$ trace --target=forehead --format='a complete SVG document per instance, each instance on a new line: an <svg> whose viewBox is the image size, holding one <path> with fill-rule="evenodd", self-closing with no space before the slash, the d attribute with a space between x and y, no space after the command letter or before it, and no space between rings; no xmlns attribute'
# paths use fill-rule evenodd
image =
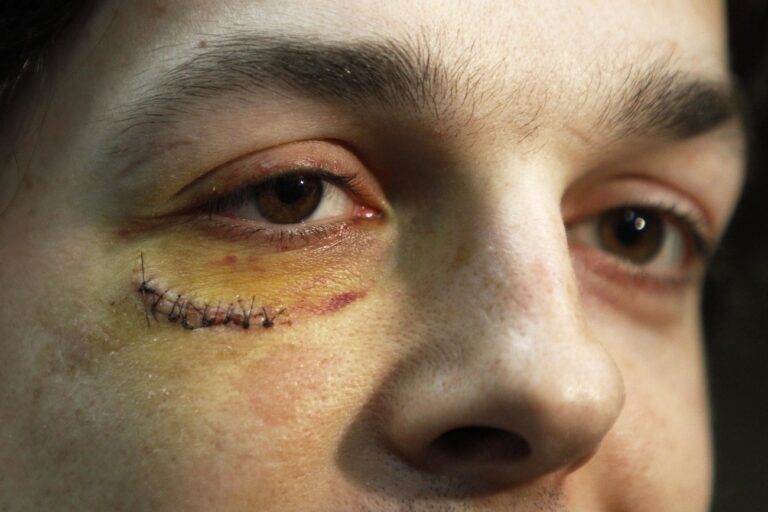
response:
<svg viewBox="0 0 768 512"><path fill-rule="evenodd" d="M151 97L169 74L183 75L188 62L211 47L226 51L232 36L299 38L326 43L334 48L361 42L389 42L417 56L423 70L444 83L443 98L423 98L423 102L444 102L459 105L477 119L491 116L492 129L499 130L499 123L525 125L527 120L559 125L599 111L648 68L659 65L672 70L722 82L727 73L722 3L714 1L643 2L627 1L447 1L325 1L143 0L101 4L75 61L81 80L69 82L74 91L113 112L122 105ZM244 37L231 47L233 55L250 44Z"/></svg>
<svg viewBox="0 0 768 512"><path fill-rule="evenodd" d="M420 2L359 0L339 1L266 0L257 2L238 0L141 0L134 2L103 2L91 19L76 51L65 60L66 87L74 98L86 98L92 111L114 113L151 95L169 73L177 71L216 40L234 34L301 36L340 44L364 41L391 41L415 50L421 59L436 65L424 67L450 76L453 103L463 103L471 115L488 121L486 128L497 131L505 126L525 125L532 118L556 129L575 120L588 132L594 120L579 119L587 113L595 113L624 87L638 68L660 62L678 70L722 82L727 73L723 5L715 0L645 1L589 1L425 0ZM70 119L77 120L83 112L73 112Z"/></svg>
<svg viewBox="0 0 768 512"><path fill-rule="evenodd" d="M723 4L715 0L644 1L622 0L569 1L565 0L518 1L508 0L423 0L418 2L358 0L334 1L268 0L259 2L236 0L142 0L137 2L119 2L118 15L132 23L114 23L110 30L126 28L125 34L141 30L143 38L125 46L128 51L138 43L183 43L186 36L248 30L310 34L322 39L345 40L378 39L414 40L439 50L439 57L449 62L466 59L470 48L474 61L467 65L504 65L517 73L552 74L552 79L565 79L584 73L583 64L628 55L676 53L691 60L690 64L702 67L721 66L725 60Z"/></svg>
<svg viewBox="0 0 768 512"><path fill-rule="evenodd" d="M422 0L418 2L359 0L330 1L326 0L264 0L255 2L243 0L142 0L129 3L120 2L119 8L136 16L135 22L155 22L159 25L169 21L188 22L190 28L242 28L257 27L266 30L278 28L353 39L378 35L411 36L415 33L432 36L439 40L460 43L471 42L488 48L513 50L517 46L558 49L557 55L566 58L573 52L607 50L602 44L619 40L657 43L661 40L669 44L692 48L706 43L705 54L719 46L718 36L722 35L723 4L715 0L679 0L673 3L661 0L636 1L632 0L543 0L531 1L509 0ZM539 60L543 55L529 57L529 62Z"/></svg>
<svg viewBox="0 0 768 512"><path fill-rule="evenodd" d="M482 69L481 85L496 87L501 83L536 85L536 90L547 93L549 102L557 99L557 90L596 87L594 80L623 80L627 65L657 59L674 59L680 66L710 75L724 72L725 64L723 3L713 0L643 1L594 0L590 1L424 0L418 2L358 0L334 1L269 0L256 2L237 0L142 0L135 2L105 2L89 33L87 54L94 64L104 66L134 63L143 71L134 78L140 83L154 75L144 66L151 64L159 71L190 55L190 46L205 45L209 37L246 31L263 34L302 35L330 41L393 40L430 51L428 57L459 68L468 76Z"/></svg>

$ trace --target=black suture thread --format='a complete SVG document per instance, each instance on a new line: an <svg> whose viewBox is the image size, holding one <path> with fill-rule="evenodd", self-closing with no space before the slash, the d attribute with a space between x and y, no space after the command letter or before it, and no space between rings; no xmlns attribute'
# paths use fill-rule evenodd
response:
<svg viewBox="0 0 768 512"><path fill-rule="evenodd" d="M156 313L157 311L157 307L167 292L167 290L160 293L155 301L154 301L150 311L151 311L152 316L155 321L159 321L157 319Z"/></svg>
<svg viewBox="0 0 768 512"><path fill-rule="evenodd" d="M167 317L169 321L174 323L180 319L180 324L184 329L193 330L200 327L208 327L216 324L221 310L221 302L218 303L215 313L212 317L208 317L209 305L205 305L203 311L179 294L172 305ZM168 288L161 293L155 288L150 286L146 279L143 252L140 252L141 262L142 281L137 290L142 294L146 320L150 327L149 317L150 311L153 318L158 321L156 314L159 304L168 293ZM255 296L252 296L252 301L247 312L243 306L242 301L238 299L238 304L242 312L242 319L240 324L243 329L249 329L255 305ZM273 327L278 316L284 312L285 308L281 309L270 318L266 309L263 305L259 314L263 318L260 323L263 328L269 328ZM200 322L201 326L195 326L190 323L188 317L188 311L190 307L198 313L203 313ZM233 321L234 304L230 303L221 324L226 325ZM157 296L152 303L151 310L147 310L146 294Z"/></svg>
<svg viewBox="0 0 768 512"><path fill-rule="evenodd" d="M143 252L144 251L140 252L141 265L142 283L140 287L140 290L142 294L142 300L145 317L148 329L152 327L149 320L149 314L147 308L145 292L148 288L146 284L147 283L145 273L145 269Z"/></svg>
<svg viewBox="0 0 768 512"><path fill-rule="evenodd" d="M167 316L167 319L172 322L176 322L178 320L179 316L175 311L178 304L181 299L181 296L179 295L176 300L173 304L171 309Z"/></svg>
<svg viewBox="0 0 768 512"><path fill-rule="evenodd" d="M189 302L185 302L184 305L181 315L181 321L180 325L184 328L190 330L196 329L195 328L195 327L189 323L187 317L187 313L189 306Z"/></svg>
<svg viewBox="0 0 768 512"><path fill-rule="evenodd" d="M216 312L212 318L207 317L207 314L209 307L206 303L206 305L204 309L201 324L202 327L207 327L213 325L217 317L219 309L217 308Z"/></svg>
<svg viewBox="0 0 768 512"><path fill-rule="evenodd" d="M149 286L148 285L146 281L143 281L138 289L139 293L140 292L143 294L149 294L154 295L157 293L156 289Z"/></svg>

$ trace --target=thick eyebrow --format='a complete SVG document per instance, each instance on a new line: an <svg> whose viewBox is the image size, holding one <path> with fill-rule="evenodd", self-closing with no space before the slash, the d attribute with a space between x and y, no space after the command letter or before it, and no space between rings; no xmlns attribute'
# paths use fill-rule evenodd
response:
<svg viewBox="0 0 768 512"><path fill-rule="evenodd" d="M131 129L147 124L171 122L203 100L227 94L246 95L268 92L299 95L352 106L376 104L385 107L416 111L435 107L434 103L441 93L449 89L448 82L459 81L458 77L449 78L423 45L385 40L336 43L305 36L273 36L246 33L221 36L211 41L205 41L196 55L165 74L159 83L152 84L138 94L139 100L125 107L122 121Z"/></svg>
<svg viewBox="0 0 768 512"><path fill-rule="evenodd" d="M741 103L737 85L732 78L722 79L695 76L689 73L671 68L667 58L639 68L630 68L621 87L613 91L600 115L596 128L617 138L657 138L675 140L687 139L707 132L731 120L742 117Z"/></svg>
<svg viewBox="0 0 768 512"><path fill-rule="evenodd" d="M436 118L450 118L461 109L472 110L472 102L504 99L507 103L547 97L522 91L520 83L502 83L484 79L482 71L472 68L473 55L471 50L449 66L441 59L440 41L425 38L401 41L387 40L368 40L352 42L334 42L301 35L262 35L247 32L220 36L201 44L193 56L167 72L160 80L138 91L138 100L126 106L118 123L121 128L115 149L130 148L135 135L155 142L157 130L163 131L207 100L229 94L247 98L263 92L313 98L352 107L377 107L411 114L428 113ZM594 132L610 134L614 138L648 138L685 139L708 131L740 114L731 82L693 76L673 69L667 59L631 67L619 87L612 83L589 93L602 107L594 127ZM533 133L540 124L535 118L543 113L542 105L526 105L533 113L520 125Z"/></svg>

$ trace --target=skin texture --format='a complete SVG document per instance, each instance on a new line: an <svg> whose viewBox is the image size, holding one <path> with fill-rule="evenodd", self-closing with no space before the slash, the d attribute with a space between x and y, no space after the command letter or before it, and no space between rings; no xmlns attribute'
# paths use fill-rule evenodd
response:
<svg viewBox="0 0 768 512"><path fill-rule="evenodd" d="M315 511L705 511L713 476L699 312L701 261L679 268L648 267L646 273L578 237L578 228L609 208L640 201L669 204L702 217L704 236L714 242L721 236L739 193L742 163L741 132L734 121L685 139L599 130L601 115L627 84L633 70L660 65L708 80L727 80L722 5L717 2L501 1L347 2L142 1L100 3L59 50L47 88L30 91L16 113L19 128L3 140L12 155L3 166L0 229L0 345L0 510ZM387 39L428 50L437 65L453 70L455 90L413 109L357 107L287 91L226 93L199 108L187 102L177 124L153 126L163 137L136 136L115 150L134 118L125 114L179 65L234 33L308 35L340 45ZM239 236L186 212L222 188L230 191L296 162L321 162L332 170L356 174L365 194L328 235L275 239ZM191 330L168 320L168 304L152 312L153 294L140 293L141 284L191 297L196 308L235 304L284 312L272 326L219 325Z"/></svg>

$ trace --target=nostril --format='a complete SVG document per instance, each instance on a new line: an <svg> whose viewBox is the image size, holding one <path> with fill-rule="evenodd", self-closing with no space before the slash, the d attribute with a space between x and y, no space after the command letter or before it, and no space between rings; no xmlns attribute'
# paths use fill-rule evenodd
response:
<svg viewBox="0 0 768 512"><path fill-rule="evenodd" d="M531 453L531 448L528 442L522 437L510 431L491 427L473 426L453 429L444 433L433 442L431 448L443 457L478 462L508 462L527 458Z"/></svg>

